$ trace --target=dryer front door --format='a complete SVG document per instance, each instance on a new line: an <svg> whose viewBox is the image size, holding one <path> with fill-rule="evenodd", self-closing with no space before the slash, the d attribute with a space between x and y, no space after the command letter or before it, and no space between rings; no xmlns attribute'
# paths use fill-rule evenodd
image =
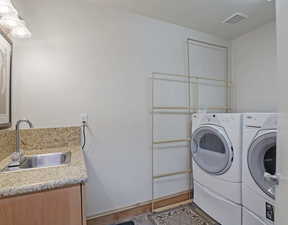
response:
<svg viewBox="0 0 288 225"><path fill-rule="evenodd" d="M250 173L255 182L262 190L265 193L271 198L275 199L275 190L276 180L271 179L267 179L267 177L272 177L276 175L276 138L277 134L275 130L270 132L267 132L263 134L256 137L251 144L248 151L247 160Z"/></svg>
<svg viewBox="0 0 288 225"><path fill-rule="evenodd" d="M193 160L201 169L207 173L214 175L220 175L225 173L231 166L233 159L233 148L229 139L225 131L222 127L215 126L209 125L200 127L193 132L192 139L192 146Z"/></svg>

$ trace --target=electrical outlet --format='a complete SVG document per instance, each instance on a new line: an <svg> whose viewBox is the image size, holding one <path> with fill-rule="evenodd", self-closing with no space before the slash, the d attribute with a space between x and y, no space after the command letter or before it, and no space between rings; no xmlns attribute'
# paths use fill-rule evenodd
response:
<svg viewBox="0 0 288 225"><path fill-rule="evenodd" d="M86 113L82 113L81 112L80 117L82 124L83 122L88 123L88 114Z"/></svg>

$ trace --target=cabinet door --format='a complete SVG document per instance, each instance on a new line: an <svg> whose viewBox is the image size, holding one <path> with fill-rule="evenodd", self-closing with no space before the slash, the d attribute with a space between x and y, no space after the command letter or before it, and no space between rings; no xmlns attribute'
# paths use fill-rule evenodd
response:
<svg viewBox="0 0 288 225"><path fill-rule="evenodd" d="M42 192L18 196L2 199L0 201L0 225L82 225L82 206L81 185L74 186Z"/></svg>

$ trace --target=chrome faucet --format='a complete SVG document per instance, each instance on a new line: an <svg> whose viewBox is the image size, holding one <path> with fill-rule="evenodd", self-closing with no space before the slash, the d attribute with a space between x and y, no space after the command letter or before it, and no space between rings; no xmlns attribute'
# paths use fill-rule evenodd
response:
<svg viewBox="0 0 288 225"><path fill-rule="evenodd" d="M31 129L33 127L32 123L28 120L18 120L16 124L16 149L14 153L13 153L11 158L12 160L12 162L8 165L11 166L19 166L21 162L22 158L22 153L20 147L21 142L20 133L20 125L23 123L27 123Z"/></svg>

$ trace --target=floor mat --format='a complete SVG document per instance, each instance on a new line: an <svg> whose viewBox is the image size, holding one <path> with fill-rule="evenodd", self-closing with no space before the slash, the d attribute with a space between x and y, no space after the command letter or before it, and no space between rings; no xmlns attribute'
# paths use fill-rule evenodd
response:
<svg viewBox="0 0 288 225"><path fill-rule="evenodd" d="M135 225L133 221L129 221L125 222L117 224L118 225Z"/></svg>
<svg viewBox="0 0 288 225"><path fill-rule="evenodd" d="M151 215L150 216L151 220L157 225L221 225L215 221L208 216L194 204L190 204L188 205L180 206L180 207L159 213Z"/></svg>

